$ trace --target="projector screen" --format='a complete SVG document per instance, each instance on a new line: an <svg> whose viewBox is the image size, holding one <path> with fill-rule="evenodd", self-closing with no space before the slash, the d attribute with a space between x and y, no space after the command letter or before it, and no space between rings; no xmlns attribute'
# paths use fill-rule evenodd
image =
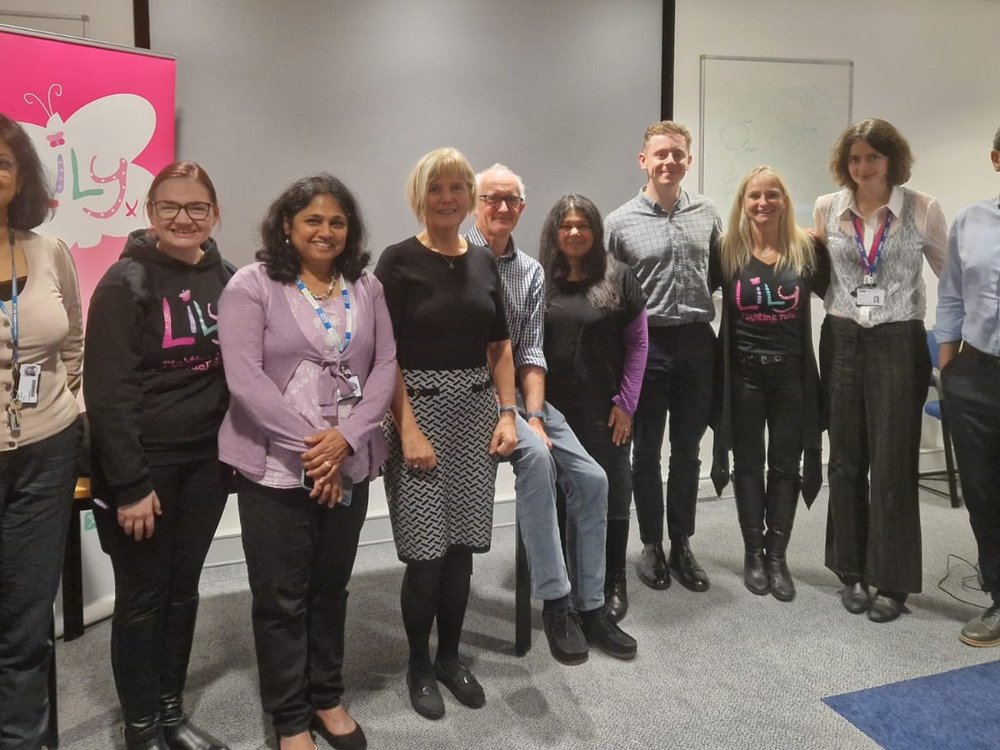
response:
<svg viewBox="0 0 1000 750"><path fill-rule="evenodd" d="M477 171L501 161L525 179L527 206L515 237L521 247L534 255L543 218L558 197L571 191L589 196L605 214L633 196L645 182L636 160L645 127L660 118L662 0L567 0L480 2L465 0L305 0L283 3L264 0L149 0L152 49L177 55L177 156L201 162L217 184L223 220L217 235L224 255L239 265L252 261L258 225L269 203L294 179L324 169L342 178L358 196L371 232L370 250L377 256L383 247L416 232L419 226L402 197L406 178L419 156L434 148L451 144L464 152Z"/></svg>

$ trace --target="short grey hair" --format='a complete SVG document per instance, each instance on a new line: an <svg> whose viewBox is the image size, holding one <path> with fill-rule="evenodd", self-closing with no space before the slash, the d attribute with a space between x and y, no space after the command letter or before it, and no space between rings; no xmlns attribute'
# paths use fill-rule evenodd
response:
<svg viewBox="0 0 1000 750"><path fill-rule="evenodd" d="M494 164L476 174L475 177L477 192L481 192L482 182L487 174L493 172L505 172L511 174L517 183L521 198L526 200L526 192L524 182L522 178L505 165L500 163L494 163Z"/></svg>

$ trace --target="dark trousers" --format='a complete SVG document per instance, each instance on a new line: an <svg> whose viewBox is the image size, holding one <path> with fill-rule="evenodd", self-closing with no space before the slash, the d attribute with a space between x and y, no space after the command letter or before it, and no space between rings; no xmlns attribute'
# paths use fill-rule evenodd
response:
<svg viewBox="0 0 1000 750"><path fill-rule="evenodd" d="M0 452L0 747L4 750L35 750L41 747L47 731L49 713L48 694L48 676L54 648L49 637L53 614L52 607L61 574L67 532L70 521L82 431L79 421L55 435L10 451Z"/></svg>
<svg viewBox="0 0 1000 750"><path fill-rule="evenodd" d="M340 705L344 689L342 673L348 583L353 570L360 533L366 517L369 493L368 480L353 485L351 506L328 507L314 502L303 489L277 489L265 487L240 476L237 483L243 542L252 597L252 620L263 709L272 716L275 730L280 736L291 736L308 730L315 711Z"/></svg>
<svg viewBox="0 0 1000 750"><path fill-rule="evenodd" d="M700 475L700 444L708 425L712 403L714 364L714 334L708 322L666 327L651 327L649 331L649 351L643 384L633 426L634 446L632 464L633 489L641 539L646 544L663 542L664 501L661 456L663 439L669 412L669 431L670 451L666 498L667 529L670 539L692 536L695 530L695 511Z"/></svg>
<svg viewBox="0 0 1000 750"><path fill-rule="evenodd" d="M608 480L607 520L611 521L618 520L629 520L632 495L632 477L629 457L631 446L630 441L620 446L615 445L612 440L612 430L607 424L610 413L610 400L607 411L602 414L581 410L577 413L572 410L563 412L571 429L589 455L604 471Z"/></svg>
<svg viewBox="0 0 1000 750"><path fill-rule="evenodd" d="M779 363L765 364L741 362L737 354L731 391L732 403L733 447L734 471L736 475L764 479L765 462L772 476L798 480L803 447L802 414L803 400L801 362L799 357L788 358ZM765 448L765 426L768 434Z"/></svg>
<svg viewBox="0 0 1000 750"><path fill-rule="evenodd" d="M150 478L161 505L161 516L156 516L153 537L137 541L122 530L114 507L96 509L94 515L102 547L111 559L115 580L115 608L112 622L111 653L116 686L126 724L145 723L159 714L162 696L178 696L183 690L194 631L202 568L226 503L230 469L214 458L206 460L150 468Z"/></svg>
<svg viewBox="0 0 1000 750"><path fill-rule="evenodd" d="M978 545L979 561L984 590L991 593L996 601L1000 601L1000 366L978 358L967 352L960 352L945 368L942 374L942 384L964 499L969 512L972 529Z"/></svg>
<svg viewBox="0 0 1000 750"><path fill-rule="evenodd" d="M823 322L820 346L820 363L829 417L829 503L825 565L840 576L860 576L868 584L890 592L913 593L921 591L921 536L918 497L918 467L922 409L926 398L931 366L923 322L906 321L865 328L850 320L829 316Z"/></svg>

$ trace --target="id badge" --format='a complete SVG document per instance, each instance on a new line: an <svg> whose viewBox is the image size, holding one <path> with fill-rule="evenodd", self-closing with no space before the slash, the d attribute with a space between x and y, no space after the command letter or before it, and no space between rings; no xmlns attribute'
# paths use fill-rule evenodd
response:
<svg viewBox="0 0 1000 750"><path fill-rule="evenodd" d="M879 307L884 305L885 297L885 289L875 286L863 285L856 288L856 305L860 307Z"/></svg>
<svg viewBox="0 0 1000 750"><path fill-rule="evenodd" d="M353 406L360 400L361 394L361 388L359 378L355 375L351 375L346 379L352 389L347 393L342 395L338 393L338 403L337 407L338 423L342 424L347 420L351 413Z"/></svg>
<svg viewBox="0 0 1000 750"><path fill-rule="evenodd" d="M40 378L42 369L40 365L36 364L22 364L19 368L19 373L16 399L22 404L27 405L37 405L38 399Z"/></svg>

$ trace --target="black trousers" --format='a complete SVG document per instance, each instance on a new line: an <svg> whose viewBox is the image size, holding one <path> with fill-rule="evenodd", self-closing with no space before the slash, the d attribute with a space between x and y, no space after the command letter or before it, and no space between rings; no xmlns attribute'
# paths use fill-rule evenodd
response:
<svg viewBox="0 0 1000 750"><path fill-rule="evenodd" d="M740 362L737 354L731 390L732 408L734 473L738 476L764 479L765 462L772 476L793 479L798 479L803 446L802 410L803 404L801 358L795 357L771 364ZM765 447L765 426L768 434Z"/></svg>
<svg viewBox="0 0 1000 750"><path fill-rule="evenodd" d="M1000 367L963 350L942 371L942 384L963 494L978 547L980 568L984 590L990 592L996 601L1000 601Z"/></svg>
<svg viewBox="0 0 1000 750"><path fill-rule="evenodd" d="M240 476L238 480L239 509L252 598L252 620L263 709L272 716L275 729L280 736L291 736L309 729L314 712L340 705L344 689L342 672L347 591L368 506L369 481L354 483L351 505L331 508L317 504L303 489L277 489L265 487Z"/></svg>
<svg viewBox="0 0 1000 750"><path fill-rule="evenodd" d="M613 431L607 424L610 411L610 400L607 411L603 414L586 410L575 411L571 409L563 412L570 427L586 451L604 471L608 479L608 505L607 516L608 520L629 520L632 495L632 478L629 458L631 446L631 440L620 446L615 445L612 440Z"/></svg>
<svg viewBox="0 0 1000 750"><path fill-rule="evenodd" d="M230 468L214 459L150 468L151 481L161 504L162 514L155 518L154 536L138 541L124 533L117 520L117 509L96 507L94 515L102 547L111 559L115 580L115 602L111 640L112 664L125 722L130 723L146 720L159 713L161 695L182 689L199 593L200 574L227 500ZM171 681L164 678L167 673L174 673L179 662L185 669ZM183 610L186 614L177 619L176 611ZM181 641L180 651L172 644Z"/></svg>
<svg viewBox="0 0 1000 750"><path fill-rule="evenodd" d="M922 411L928 388L931 365L922 321L903 321L865 328L852 321L828 315L823 322L820 346L820 364L829 418L829 502L825 565L840 576L861 576L866 583L891 592L914 593L921 591L921 536L918 497L918 467Z"/></svg>
<svg viewBox="0 0 1000 750"><path fill-rule="evenodd" d="M649 331L649 351L643 384L633 426L634 443L632 468L633 490L641 540L646 544L663 542L664 500L661 460L662 444L669 414L670 453L666 497L667 530L670 538L692 536L695 531L695 512L700 474L700 444L708 425L712 404L715 336L708 322L666 327L651 327Z"/></svg>
<svg viewBox="0 0 1000 750"><path fill-rule="evenodd" d="M47 732L49 712L48 677L54 647L49 637L53 614L52 608L62 569L66 536L70 521L82 431L81 423L77 422L55 435L10 451L0 452L0 747L4 750L34 750L40 748Z"/></svg>

